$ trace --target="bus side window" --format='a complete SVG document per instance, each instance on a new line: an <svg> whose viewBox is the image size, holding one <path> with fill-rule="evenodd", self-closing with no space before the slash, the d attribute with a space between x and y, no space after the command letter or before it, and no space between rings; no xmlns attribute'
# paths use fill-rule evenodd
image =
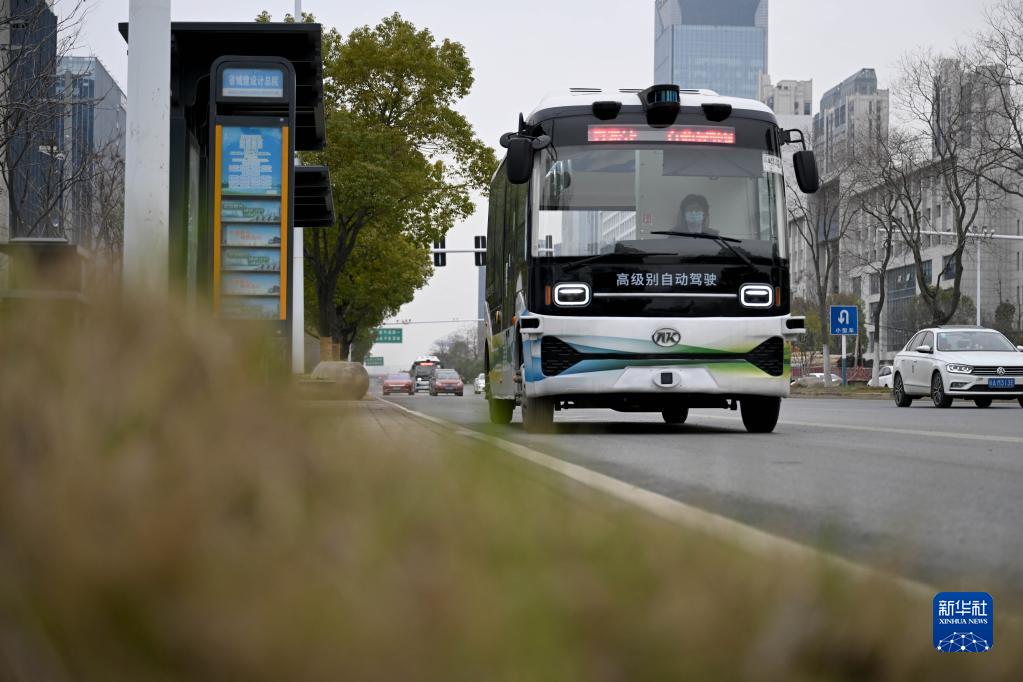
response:
<svg viewBox="0 0 1023 682"><path fill-rule="evenodd" d="M509 185L506 199L507 209L506 235L505 250L508 267L507 275L508 315L514 315L518 313L514 308L520 285L525 287L525 255L527 247L526 240L526 217L528 209L528 193L529 183L518 185Z"/></svg>

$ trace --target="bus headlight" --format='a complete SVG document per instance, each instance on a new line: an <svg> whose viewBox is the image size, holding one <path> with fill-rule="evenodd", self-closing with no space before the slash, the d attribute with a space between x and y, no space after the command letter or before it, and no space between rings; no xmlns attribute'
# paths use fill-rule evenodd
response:
<svg viewBox="0 0 1023 682"><path fill-rule="evenodd" d="M591 295L589 286L583 283L561 283L554 286L554 301L557 306L564 307L582 307L588 305L590 301Z"/></svg>
<svg viewBox="0 0 1023 682"><path fill-rule="evenodd" d="M739 297L742 306L749 308L768 308L774 305L774 291L773 287L763 284L745 284L740 289Z"/></svg>

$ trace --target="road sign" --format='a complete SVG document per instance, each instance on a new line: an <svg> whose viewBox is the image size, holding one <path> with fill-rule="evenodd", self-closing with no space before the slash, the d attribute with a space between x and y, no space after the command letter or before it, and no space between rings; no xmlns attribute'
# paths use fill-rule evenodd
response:
<svg viewBox="0 0 1023 682"><path fill-rule="evenodd" d="M376 328L374 331L374 343L403 343L403 330L400 328Z"/></svg>
<svg viewBox="0 0 1023 682"><path fill-rule="evenodd" d="M379 367L384 365L384 358L381 356L369 356L364 359L364 365L368 367L373 366Z"/></svg>
<svg viewBox="0 0 1023 682"><path fill-rule="evenodd" d="M858 308L855 306L830 306L831 335L859 335L858 312Z"/></svg>

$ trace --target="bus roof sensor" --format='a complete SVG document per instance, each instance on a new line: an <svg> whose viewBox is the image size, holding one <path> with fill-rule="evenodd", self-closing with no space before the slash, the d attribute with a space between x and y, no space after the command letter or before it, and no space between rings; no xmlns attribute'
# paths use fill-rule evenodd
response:
<svg viewBox="0 0 1023 682"><path fill-rule="evenodd" d="M594 116L600 120L611 120L617 118L622 106L621 101L598 101L593 103L592 108Z"/></svg>
<svg viewBox="0 0 1023 682"><path fill-rule="evenodd" d="M638 96L644 107L648 124L654 127L667 127L674 123L680 109L680 96L679 87L674 84L662 84L652 86L640 92Z"/></svg>
<svg viewBox="0 0 1023 682"><path fill-rule="evenodd" d="M704 103L701 105L706 118L712 122L721 122L729 118L732 112L732 105L725 103Z"/></svg>

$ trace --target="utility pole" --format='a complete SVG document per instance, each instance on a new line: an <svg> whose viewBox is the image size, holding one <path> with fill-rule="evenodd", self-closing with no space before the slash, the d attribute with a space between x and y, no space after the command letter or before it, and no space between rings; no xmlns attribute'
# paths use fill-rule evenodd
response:
<svg viewBox="0 0 1023 682"><path fill-rule="evenodd" d="M123 280L126 291L163 298L168 295L169 190L170 114L170 34L171 0L129 0L129 53L127 95L127 135L126 139Z"/></svg>

